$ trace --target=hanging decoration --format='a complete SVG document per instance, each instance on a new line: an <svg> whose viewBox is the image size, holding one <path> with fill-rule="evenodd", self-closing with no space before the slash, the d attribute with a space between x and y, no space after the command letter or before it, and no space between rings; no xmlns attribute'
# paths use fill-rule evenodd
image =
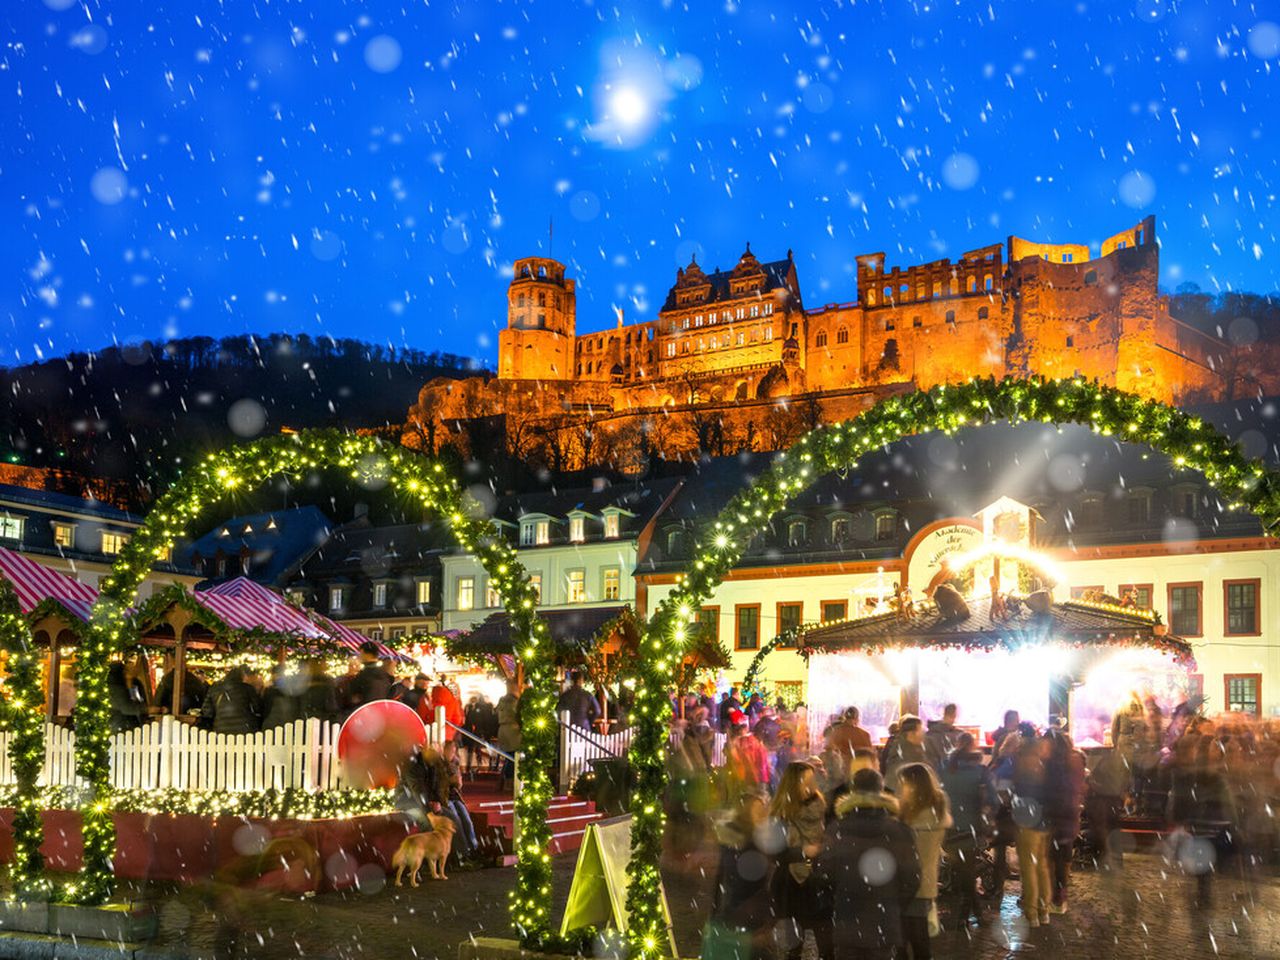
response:
<svg viewBox="0 0 1280 960"><path fill-rule="evenodd" d="M734 496L715 519L700 529L691 564L651 617L642 645L634 715L638 723L629 755L636 782L632 805L634 819L628 888L629 936L634 954L645 959L663 954L667 940L659 871L665 817L661 800L666 784L665 748L670 710L668 695L676 665L693 634L696 612L778 511L827 473L856 466L860 458L909 436L938 431L948 433L997 421L1084 425L1103 436L1149 446L1169 456L1175 467L1199 471L1230 509L1248 509L1256 515L1269 535L1280 521L1280 476L1260 461L1247 458L1231 441L1197 417L1155 401L1079 378L1067 380L986 378L888 398L853 419L815 428L774 459L764 473Z"/></svg>
<svg viewBox="0 0 1280 960"><path fill-rule="evenodd" d="M3 703L6 725L11 735L9 755L15 782L11 805L14 811L12 823L13 853L10 875L13 891L20 896L44 896L50 887L43 876L43 857L40 851L43 840L42 806L38 794L37 782L44 762L45 746L45 720L39 656L13 586L8 579L0 576L0 647L6 658L5 697Z"/></svg>
<svg viewBox="0 0 1280 960"><path fill-rule="evenodd" d="M371 488L386 488L443 520L460 545L477 556L512 620L514 646L532 686L523 738L522 793L516 804L521 823L517 878L511 904L512 918L525 943L536 945L548 935L551 898L550 833L544 813L551 800L556 744L554 710L557 692L547 627L537 615L538 596L511 546L441 462L372 438L327 429L268 438L212 453L182 476L159 500L120 553L94 607L90 633L80 648L77 705L77 772L89 786L90 798L82 805L84 849L82 873L64 893L74 902L95 903L109 895L113 884L111 865L115 844L111 813L114 796L109 780L110 701L106 683L110 656L137 636L127 612L150 569L205 511L282 474L299 481L323 469L339 469L353 482Z"/></svg>

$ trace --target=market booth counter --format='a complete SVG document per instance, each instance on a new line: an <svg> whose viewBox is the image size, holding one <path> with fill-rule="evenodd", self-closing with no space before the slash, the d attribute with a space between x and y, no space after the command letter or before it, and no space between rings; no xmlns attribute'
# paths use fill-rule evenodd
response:
<svg viewBox="0 0 1280 960"><path fill-rule="evenodd" d="M1156 613L1118 604L1078 601L1052 602L1046 592L1038 597L1010 597L993 614L991 597L970 599L963 614L947 616L932 602L918 604L907 617L896 612L815 625L801 632L798 645L807 656L810 730L822 731L833 716L848 706L859 706L862 724L878 739L887 735L889 725L907 713L927 718L940 717L946 703L958 704L960 725L991 731L1000 726L1005 710L1017 709L1022 717L1043 726L1053 718L1066 718L1079 746L1101 745L1115 711L1137 690L1153 696L1167 709L1186 699L1195 659L1187 642L1167 634Z"/></svg>

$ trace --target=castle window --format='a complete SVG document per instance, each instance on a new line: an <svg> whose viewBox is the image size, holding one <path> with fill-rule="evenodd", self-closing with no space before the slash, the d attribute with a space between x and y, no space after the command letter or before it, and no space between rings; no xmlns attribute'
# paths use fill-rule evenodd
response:
<svg viewBox="0 0 1280 960"><path fill-rule="evenodd" d="M736 342L739 347L745 344L745 333L740 330L737 334Z"/></svg>
<svg viewBox="0 0 1280 960"><path fill-rule="evenodd" d="M674 357L676 354L676 343L673 341L667 343L666 355L669 357Z"/></svg>
<svg viewBox="0 0 1280 960"><path fill-rule="evenodd" d="M935 281L932 285L932 296L937 297L941 296L942 292L941 285Z"/></svg>
<svg viewBox="0 0 1280 960"><path fill-rule="evenodd" d="M843 543L849 539L850 531L850 519L841 517L831 521L831 541L834 545Z"/></svg>
<svg viewBox="0 0 1280 960"><path fill-rule="evenodd" d="M956 322L955 311L950 310L945 313L945 322L949 324L953 324Z"/></svg>
<svg viewBox="0 0 1280 960"><path fill-rule="evenodd" d="M883 293L885 301L891 301L893 298L893 288L890 286L885 286L883 289Z"/></svg>
<svg viewBox="0 0 1280 960"><path fill-rule="evenodd" d="M988 292L993 291L993 280L992 276L988 274L984 278L984 290Z"/></svg>
<svg viewBox="0 0 1280 960"><path fill-rule="evenodd" d="M1073 253L1064 253L1062 259L1062 263L1073 263Z"/></svg>
<svg viewBox="0 0 1280 960"><path fill-rule="evenodd" d="M767 327L765 330L764 337L765 341L773 341L773 331L772 327Z"/></svg>
<svg viewBox="0 0 1280 960"><path fill-rule="evenodd" d="M912 325L914 328L918 328L922 327L922 320L920 316L914 316L912 320Z"/></svg>
<svg viewBox="0 0 1280 960"><path fill-rule="evenodd" d="M1090 270L1085 274L1084 282L1086 286L1097 285L1097 274L1095 270Z"/></svg>
<svg viewBox="0 0 1280 960"><path fill-rule="evenodd" d="M1127 241L1122 240L1118 242L1116 249L1125 249L1128 245Z"/></svg>
<svg viewBox="0 0 1280 960"><path fill-rule="evenodd" d="M721 315L721 319L726 322L730 322L732 318L732 314L730 310L724 310Z"/></svg>
<svg viewBox="0 0 1280 960"><path fill-rule="evenodd" d="M866 294L866 298L868 306L874 306L876 302L876 296L874 290L868 290Z"/></svg>
<svg viewBox="0 0 1280 960"><path fill-rule="evenodd" d="M687 354L690 350L690 342L686 340L682 343L681 352Z"/></svg>
<svg viewBox="0 0 1280 960"><path fill-rule="evenodd" d="M690 326L690 318L686 316L682 319L681 324L681 329L688 330Z"/></svg>
<svg viewBox="0 0 1280 960"><path fill-rule="evenodd" d="M818 347L825 347L827 344L827 334L824 330L817 333L815 340L815 345Z"/></svg>
<svg viewBox="0 0 1280 960"><path fill-rule="evenodd" d="M744 319L746 314L745 307L738 307L736 310L736 319Z"/></svg>
<svg viewBox="0 0 1280 960"><path fill-rule="evenodd" d="M773 311L773 307L772 303L765 303L763 309L763 314L767 316L771 315Z"/></svg>
<svg viewBox="0 0 1280 960"><path fill-rule="evenodd" d="M1139 228L1136 235L1135 245L1142 245L1145 241L1145 231L1143 228Z"/></svg>
<svg viewBox="0 0 1280 960"><path fill-rule="evenodd" d="M1071 334L1066 337L1066 347L1074 347L1074 338Z"/></svg>
<svg viewBox="0 0 1280 960"><path fill-rule="evenodd" d="M968 278L968 293L975 293L977 288L977 283L976 278L972 276Z"/></svg>
<svg viewBox="0 0 1280 960"><path fill-rule="evenodd" d="M753 305L750 309L749 317L755 318L759 316L759 305Z"/></svg>
<svg viewBox="0 0 1280 960"><path fill-rule="evenodd" d="M538 267L538 273L539 277L545 278L547 274L545 265L543 265Z"/></svg>
<svg viewBox="0 0 1280 960"><path fill-rule="evenodd" d="M701 337L698 341L698 345L697 347L699 351L705 350L705 341Z"/></svg>
<svg viewBox="0 0 1280 960"><path fill-rule="evenodd" d="M840 327L837 332L836 337L837 344L846 344L848 341L848 330L844 327Z"/></svg>
<svg viewBox="0 0 1280 960"><path fill-rule="evenodd" d="M696 315L694 318L694 327L701 327L703 324L703 319L702 315Z"/></svg>
<svg viewBox="0 0 1280 960"><path fill-rule="evenodd" d="M895 323L894 319L890 317L885 319L884 325L884 329L886 332L895 330Z"/></svg>
<svg viewBox="0 0 1280 960"><path fill-rule="evenodd" d="M979 320L989 318L989 310L987 307L979 308L977 316Z"/></svg>
<svg viewBox="0 0 1280 960"><path fill-rule="evenodd" d="M546 307L546 296L545 292L539 292L538 297L538 307Z"/></svg>
<svg viewBox="0 0 1280 960"><path fill-rule="evenodd" d="M543 328L546 324L546 319L545 314L539 313L537 320L538 327Z"/></svg>
<svg viewBox="0 0 1280 960"><path fill-rule="evenodd" d="M526 297L524 293L520 293L517 297L517 308L524 308L526 305Z"/></svg>

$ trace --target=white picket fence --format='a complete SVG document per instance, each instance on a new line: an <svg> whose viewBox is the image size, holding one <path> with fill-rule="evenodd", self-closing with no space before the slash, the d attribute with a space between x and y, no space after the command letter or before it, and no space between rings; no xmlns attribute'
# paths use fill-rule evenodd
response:
<svg viewBox="0 0 1280 960"><path fill-rule="evenodd" d="M718 768L724 765L727 736L722 732L717 731L713 733L711 764L712 768ZM685 735L680 729L672 729L669 734L668 741L668 750L675 751L681 749L681 738Z"/></svg>
<svg viewBox="0 0 1280 960"><path fill-rule="evenodd" d="M591 769L591 760L612 757L625 757L631 744L633 729L629 727L612 734L600 734L590 731L584 731L569 722L569 712L561 712L560 717L560 745L559 786L562 791L567 791L581 774Z"/></svg>
<svg viewBox="0 0 1280 960"><path fill-rule="evenodd" d="M111 786L120 789L157 789L174 788L197 791L253 791L289 788L319 791L359 786L347 781L337 750L340 724L317 719L299 720L267 731L241 735L218 734L175 721L167 716L133 730L113 735L110 742ZM39 783L45 786L84 786L75 773L75 733L67 728L47 722L44 765ZM9 755L10 732L0 730L0 784L16 783ZM439 708L435 722L427 726L428 743L443 742L444 712Z"/></svg>

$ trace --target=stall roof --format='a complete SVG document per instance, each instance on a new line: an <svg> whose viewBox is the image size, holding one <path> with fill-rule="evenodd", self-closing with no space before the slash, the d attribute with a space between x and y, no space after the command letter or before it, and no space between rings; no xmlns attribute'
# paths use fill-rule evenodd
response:
<svg viewBox="0 0 1280 960"><path fill-rule="evenodd" d="M895 612L816 625L804 631L800 639L802 648L816 652L833 652L843 650L874 650L899 646L985 648L1008 647L1051 641L1080 646L1125 643L1153 647L1171 654L1180 662L1194 663L1192 649L1184 639L1163 633L1159 618L1150 612L1082 601L1054 602L1049 613L1037 614L1024 604L1005 620L992 621L990 598L968 599L969 615L959 619L946 619L934 605L923 605L910 620L901 619Z"/></svg>
<svg viewBox="0 0 1280 960"><path fill-rule="evenodd" d="M628 604L594 607L577 607L569 609L539 610L539 616L546 622L556 654L586 653L600 630L629 609ZM468 633L457 638L450 646L460 652L478 654L507 654L512 652L514 646L508 613L498 612L491 615Z"/></svg>
<svg viewBox="0 0 1280 960"><path fill-rule="evenodd" d="M332 635L313 622L301 611L286 602L272 591L243 576L207 589L195 591L192 595L196 601L216 615L224 624L233 629L249 630L257 628L283 634L293 634L314 639L329 639Z"/></svg>
<svg viewBox="0 0 1280 960"><path fill-rule="evenodd" d="M0 547L0 574L13 584L22 612L26 615L45 602L55 602L80 621L88 622L98 591L92 586L82 583L16 552Z"/></svg>

